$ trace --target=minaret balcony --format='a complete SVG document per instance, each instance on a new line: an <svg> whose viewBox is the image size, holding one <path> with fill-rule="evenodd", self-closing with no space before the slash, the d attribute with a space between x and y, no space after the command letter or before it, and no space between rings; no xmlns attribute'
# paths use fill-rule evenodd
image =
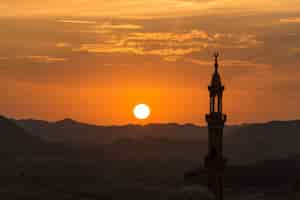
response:
<svg viewBox="0 0 300 200"><path fill-rule="evenodd" d="M217 85L212 85L208 86L208 90L209 90L211 94L220 94L224 92L225 88L223 85L219 84Z"/></svg>
<svg viewBox="0 0 300 200"><path fill-rule="evenodd" d="M218 112L213 112L209 114L206 114L206 120L208 123L209 124L223 124L224 126L225 121L226 123L227 117L225 114Z"/></svg>

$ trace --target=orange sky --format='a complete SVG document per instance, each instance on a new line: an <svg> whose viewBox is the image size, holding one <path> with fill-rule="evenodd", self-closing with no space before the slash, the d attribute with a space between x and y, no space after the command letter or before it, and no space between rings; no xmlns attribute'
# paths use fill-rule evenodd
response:
<svg viewBox="0 0 300 200"><path fill-rule="evenodd" d="M263 1L269 6L262 6L262 1L197 0L163 0L143 1L139 0L107 1L80 0L74 1L44 1L30 0L25 4L5 0L0 3L0 24L2 28L0 32L0 113L12 117L58 120L66 117L85 122L108 125L114 124L145 123L155 122L162 123L171 122L205 124L204 117L209 108L207 86L210 81L213 70L212 52L220 51L220 68L226 89L224 95L224 108L230 124L266 121L278 119L283 120L300 118L300 108L298 104L300 96L297 92L300 81L299 61L300 49L300 5L300 1ZM141 122L133 118L132 109L136 103L146 103L152 108L152 115L148 120Z"/></svg>

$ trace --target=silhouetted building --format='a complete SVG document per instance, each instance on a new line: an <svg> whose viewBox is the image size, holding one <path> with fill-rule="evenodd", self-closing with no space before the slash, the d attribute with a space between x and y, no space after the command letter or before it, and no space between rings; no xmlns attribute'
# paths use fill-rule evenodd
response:
<svg viewBox="0 0 300 200"><path fill-rule="evenodd" d="M211 84L208 88L210 95L210 113L206 115L206 120L208 124L208 153L205 158L205 162L204 164L208 174L208 186L210 190L214 193L216 200L223 200L223 177L224 171L226 164L226 160L223 156L223 132L224 124L226 120L226 115L222 113L222 102L224 87L222 84L220 75L218 71L218 52L214 55L215 57L215 70L212 77Z"/></svg>

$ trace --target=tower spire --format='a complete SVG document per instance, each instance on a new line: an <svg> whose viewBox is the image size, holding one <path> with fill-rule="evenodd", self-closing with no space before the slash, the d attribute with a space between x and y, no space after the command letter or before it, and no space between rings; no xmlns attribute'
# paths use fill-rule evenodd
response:
<svg viewBox="0 0 300 200"><path fill-rule="evenodd" d="M218 61L219 53L217 52L214 53L215 63L215 72L218 72Z"/></svg>

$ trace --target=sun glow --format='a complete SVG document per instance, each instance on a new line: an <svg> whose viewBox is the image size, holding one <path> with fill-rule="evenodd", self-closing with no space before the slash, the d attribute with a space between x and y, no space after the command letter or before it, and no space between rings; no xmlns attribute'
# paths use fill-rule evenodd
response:
<svg viewBox="0 0 300 200"><path fill-rule="evenodd" d="M139 104L135 106L133 110L134 116L138 119L142 119L140 120L147 119L150 115L151 114L150 107L148 105L144 104Z"/></svg>

